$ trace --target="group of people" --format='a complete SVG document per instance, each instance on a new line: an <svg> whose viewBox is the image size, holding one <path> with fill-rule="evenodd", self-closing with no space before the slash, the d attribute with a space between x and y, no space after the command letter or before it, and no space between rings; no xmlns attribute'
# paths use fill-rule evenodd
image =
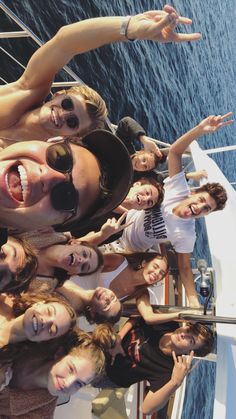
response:
<svg viewBox="0 0 236 419"><path fill-rule="evenodd" d="M107 107L101 96L88 86L81 85L55 93L49 101L45 102L55 75L73 56L110 43L145 39L163 43L193 41L200 39L199 33L175 33L176 24L190 24L192 20L180 16L172 6L166 6L161 10L151 11L128 17L105 17L89 19L62 27L54 37L34 53L21 77L17 81L0 87L0 138L1 142L0 161L0 243L1 247L0 276L0 418L51 418L59 395L65 394L71 395L88 383L96 386L125 387L145 379L150 385L142 407L144 413L151 413L164 406L189 372L193 355L204 356L211 351L214 339L211 329L199 323L179 325L178 313L162 314L154 312L150 304L148 288L164 278L168 271L168 258L151 247L170 241L177 255L179 273L187 295L190 307L200 307L195 289L190 260L196 238L194 220L224 208L227 200L226 190L218 183L207 183L192 192L187 182L188 178L208 177L206 172L187 174L182 171L182 156L192 141L232 123L231 112L221 116L209 116L173 143L168 150L159 149L139 124L130 117L125 117L115 126L107 127ZM114 329L122 314L122 301L135 298L140 316L131 317L117 334ZM85 316L89 323L97 325L92 332L87 332L78 327L79 316ZM152 171L161 163L168 171L168 177L162 180Z"/></svg>

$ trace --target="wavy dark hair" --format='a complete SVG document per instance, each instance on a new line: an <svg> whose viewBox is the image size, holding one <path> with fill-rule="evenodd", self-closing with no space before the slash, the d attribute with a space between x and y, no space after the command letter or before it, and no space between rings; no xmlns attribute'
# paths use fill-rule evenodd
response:
<svg viewBox="0 0 236 419"><path fill-rule="evenodd" d="M86 306L81 313L81 315L84 315L89 323L92 324L96 323L97 324L107 324L105 323L111 324L113 325L119 321L122 315L123 307L122 303L120 301L120 308L118 312L114 316L110 316L109 318L102 314L103 313L92 312L89 306Z"/></svg>
<svg viewBox="0 0 236 419"><path fill-rule="evenodd" d="M36 252L29 242L27 240L13 237L14 236L8 236L10 240L21 245L24 251L25 255L25 260L22 266L17 269L16 274L12 274L12 279L4 288L1 292L8 293L13 295L18 294L28 289L30 282L35 275L38 267L38 263L37 259Z"/></svg>
<svg viewBox="0 0 236 419"><path fill-rule="evenodd" d="M90 275L98 271L100 268L104 263L102 252L99 250L97 246L91 243L85 241L81 241L78 245L80 244L89 248L93 249L97 255L98 259L98 263L96 268L92 271L88 273L81 273L78 275L83 276ZM58 285L56 286L61 287L64 283L65 281L69 279L71 275L65 270L61 268L55 268L54 271L54 276L58 281Z"/></svg>

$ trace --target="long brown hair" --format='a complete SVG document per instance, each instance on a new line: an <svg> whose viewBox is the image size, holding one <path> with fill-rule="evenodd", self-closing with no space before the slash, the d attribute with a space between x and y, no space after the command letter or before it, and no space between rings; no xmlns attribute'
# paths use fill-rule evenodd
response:
<svg viewBox="0 0 236 419"><path fill-rule="evenodd" d="M149 262L153 260L155 258L157 258L166 262L166 269L165 273L162 278L163 279L168 271L169 268L168 263L166 256L159 254L161 253L155 252L136 252L134 253L118 253L123 255L127 260L130 267L135 271L137 271L143 269L142 264L145 260L145 262ZM146 284L142 284L144 285L137 285L135 290L134 293L124 298L122 298L122 302L124 302L130 299L135 298L142 294L142 292L146 290L148 285Z"/></svg>

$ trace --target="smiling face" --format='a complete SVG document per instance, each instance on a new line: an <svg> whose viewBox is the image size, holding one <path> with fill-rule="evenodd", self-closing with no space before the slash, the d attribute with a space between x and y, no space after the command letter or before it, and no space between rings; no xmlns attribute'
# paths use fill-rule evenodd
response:
<svg viewBox="0 0 236 419"><path fill-rule="evenodd" d="M145 281L148 285L152 285L161 280L162 280L165 275L167 271L167 263L165 259L160 259L159 257L155 257L153 260L144 263L143 274L144 279Z"/></svg>
<svg viewBox="0 0 236 419"><path fill-rule="evenodd" d="M49 340L63 335L70 329L72 321L71 317L68 311L64 305L56 302L52 302L48 303L41 302L35 304L31 307L26 310L23 321L24 329L27 339L31 341L37 342Z"/></svg>
<svg viewBox="0 0 236 419"><path fill-rule="evenodd" d="M91 120L88 114L85 101L80 95L70 94L58 93L54 95L53 99L45 103L40 109L39 120L41 125L48 134L49 137L60 136L78 135L83 136L88 132L91 125Z"/></svg>
<svg viewBox="0 0 236 419"><path fill-rule="evenodd" d="M51 199L51 192L53 187L66 180L66 175L53 169L47 164L46 155L47 148L51 145L47 143L38 141L31 142L21 142L8 147L0 153L0 198L1 202L0 215L1 224L8 227L18 228L23 231L32 230L36 227L39 228L62 223L72 216L71 212L61 210L57 210L53 207ZM91 152L79 146L72 144L71 147L73 158L72 180L78 195L78 205L74 219L79 219L89 210L96 200L100 192L99 180L100 174L100 169L97 160Z"/></svg>
<svg viewBox="0 0 236 419"><path fill-rule="evenodd" d="M115 317L117 315L121 308L121 304L114 293L114 292L106 288L101 287L97 287L94 293L93 298L90 304L90 310L92 315L97 313L103 316L108 319L111 317Z"/></svg>
<svg viewBox="0 0 236 419"><path fill-rule="evenodd" d="M133 169L136 171L144 172L149 171L155 168L155 157L154 153L141 151L143 152L138 152L132 157L132 161Z"/></svg>
<svg viewBox="0 0 236 419"><path fill-rule="evenodd" d="M135 182L133 186L131 187L129 192L122 204L126 206L129 209L134 209L139 210L151 208L157 203L159 197L159 193L157 189L154 185L146 184L141 185L140 182Z"/></svg>
<svg viewBox="0 0 236 419"><path fill-rule="evenodd" d="M0 252L0 270L1 274L0 287L0 292L4 291L4 288L8 286L14 277L15 273L24 267L25 262L26 258L24 250L22 245L14 239L9 238L6 244L2 245Z"/></svg>
<svg viewBox="0 0 236 419"><path fill-rule="evenodd" d="M216 209L216 203L214 199L210 196L208 192L201 192L199 193L194 193L188 198L187 198L180 203L173 209L173 213L177 216L181 218L187 219L191 219L200 218L209 214Z"/></svg>
<svg viewBox="0 0 236 419"><path fill-rule="evenodd" d="M97 253L94 249L81 244L76 244L72 244L60 246L61 247L57 246L57 250L55 255L57 259L57 267L61 268L67 271L71 275L76 274L81 275L85 275L96 271L99 262Z"/></svg>
<svg viewBox="0 0 236 419"><path fill-rule="evenodd" d="M92 361L86 358L81 356L77 356L69 354L53 365L49 373L48 378L48 389L49 393L55 396L58 396L62 394L71 395L75 393L82 387L90 383L95 377L95 367Z"/></svg>
<svg viewBox="0 0 236 419"><path fill-rule="evenodd" d="M189 326L185 326L177 329L171 334L171 338L172 350L176 351L177 356L179 354L188 354L192 350L194 351L202 347L204 343L204 339L199 335L195 334L190 330Z"/></svg>

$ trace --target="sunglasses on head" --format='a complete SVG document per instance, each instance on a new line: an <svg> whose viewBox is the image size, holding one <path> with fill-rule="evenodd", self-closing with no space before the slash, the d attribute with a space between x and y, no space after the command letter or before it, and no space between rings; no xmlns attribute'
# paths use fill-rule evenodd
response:
<svg viewBox="0 0 236 419"><path fill-rule="evenodd" d="M55 185L52 189L50 194L52 206L57 210L61 211L65 211L72 212L71 219L76 213L78 205L78 192L74 186L71 172L73 168L73 158L72 151L70 147L69 142L65 140L64 142L59 142L51 145L47 148L46 155L47 164L53 169L66 175L67 180L61 182Z"/></svg>
<svg viewBox="0 0 236 419"><path fill-rule="evenodd" d="M71 129L78 129L79 125L79 120L77 116L75 115L69 115L68 117L67 115L66 122L67 126ZM66 111L74 111L74 104L72 100L68 95L67 97L62 100L61 105L62 109Z"/></svg>

